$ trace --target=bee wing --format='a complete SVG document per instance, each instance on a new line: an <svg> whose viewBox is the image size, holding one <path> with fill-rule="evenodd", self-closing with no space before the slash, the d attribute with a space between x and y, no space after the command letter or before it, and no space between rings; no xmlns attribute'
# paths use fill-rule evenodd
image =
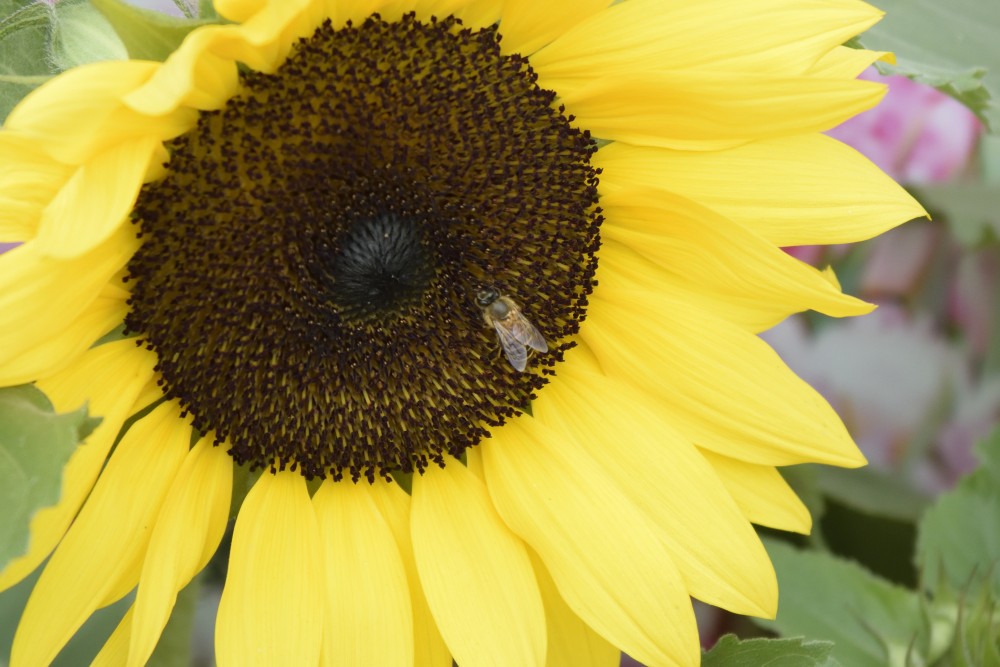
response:
<svg viewBox="0 0 1000 667"><path fill-rule="evenodd" d="M515 339L524 345L532 348L540 352L547 352L548 348L547 343L543 336L533 324L522 315L519 312L511 324L510 330Z"/></svg>
<svg viewBox="0 0 1000 667"><path fill-rule="evenodd" d="M498 335L501 346L506 357L510 364L518 371L524 371L527 363L527 351L523 343L517 339L512 330L503 325L499 320L492 323Z"/></svg>

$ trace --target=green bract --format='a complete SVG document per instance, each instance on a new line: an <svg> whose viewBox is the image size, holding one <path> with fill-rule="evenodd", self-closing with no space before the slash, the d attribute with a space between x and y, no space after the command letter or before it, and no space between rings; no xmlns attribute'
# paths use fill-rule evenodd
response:
<svg viewBox="0 0 1000 667"><path fill-rule="evenodd" d="M66 414L57 414L43 394L31 385L0 389L0 507L4 508L0 515L0 569L13 558L23 554L27 547L30 521L38 510L56 503L59 498L63 469L74 449L99 423L99 419L88 417L86 405Z"/></svg>

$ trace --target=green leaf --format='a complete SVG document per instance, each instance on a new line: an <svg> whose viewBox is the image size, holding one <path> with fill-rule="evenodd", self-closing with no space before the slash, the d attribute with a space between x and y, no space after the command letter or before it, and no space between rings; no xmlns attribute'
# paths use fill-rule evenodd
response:
<svg viewBox="0 0 1000 667"><path fill-rule="evenodd" d="M840 667L840 663L831 656L831 651L834 645L830 642L807 640L803 638L776 639L756 638L740 641L735 635L725 635L719 639L713 648L702 655L702 667Z"/></svg>
<svg viewBox="0 0 1000 667"><path fill-rule="evenodd" d="M845 469L828 466L817 466L819 486L824 494L846 506L868 514L904 521L914 522L921 516L929 501L926 497L916 491L898 476L891 475L873 468Z"/></svg>
<svg viewBox="0 0 1000 667"><path fill-rule="evenodd" d="M987 84L988 71L980 66L963 71L945 69L919 63L915 63L904 58L898 60L896 65L878 62L875 67L883 74L905 76L911 80L931 86L957 100L973 112L992 129L1000 126L994 106L996 99L996 92L990 89Z"/></svg>
<svg viewBox="0 0 1000 667"><path fill-rule="evenodd" d="M214 6L213 0L199 0L198 5L198 14L201 18L219 20L219 16Z"/></svg>
<svg viewBox="0 0 1000 667"><path fill-rule="evenodd" d="M996 598L988 588L980 591L977 599L963 608L958 620L957 639L952 646L951 665L955 667L977 667L981 665L1000 665L1000 620Z"/></svg>
<svg viewBox="0 0 1000 667"><path fill-rule="evenodd" d="M54 73L48 62L47 44L54 15L53 7L45 3L35 3L28 0L0 0L0 120L4 119L19 101L33 89L50 78Z"/></svg>
<svg viewBox="0 0 1000 667"><path fill-rule="evenodd" d="M78 65L97 61L126 58L127 52L111 26L86 0L61 0L55 4L36 0L0 0L0 120L4 119L19 101L35 88L62 71Z"/></svg>
<svg viewBox="0 0 1000 667"><path fill-rule="evenodd" d="M879 0L876 5L888 13L883 20L860 37L860 41L866 48L895 52L898 62L896 67L887 66L879 68L929 84L954 97L974 111L995 131L1000 130L1000 49L996 48L996 35L1000 33L1000 10L995 1L971 0Z"/></svg>
<svg viewBox="0 0 1000 667"><path fill-rule="evenodd" d="M177 48L189 32L200 26L219 22L212 17L204 18L178 17L132 6L122 0L89 0L114 27L124 43L130 58L163 61Z"/></svg>
<svg viewBox="0 0 1000 667"><path fill-rule="evenodd" d="M818 524L826 512L826 502L819 485L819 465L806 464L779 468L779 472L808 509L814 525ZM811 544L818 546L823 544L822 530L813 530L807 538Z"/></svg>
<svg viewBox="0 0 1000 667"><path fill-rule="evenodd" d="M987 583L994 597L1000 597L1000 496L1000 428L978 446L981 463L979 468L960 482L954 490L942 496L925 515L918 528L916 561L923 574L923 585L930 590L937 590L943 582L957 590L974 590L973 585Z"/></svg>
<svg viewBox="0 0 1000 667"><path fill-rule="evenodd" d="M93 431L100 420L88 417L86 405L71 413L56 414L44 394L31 385L0 389L0 505L4 510L0 515L0 569L12 559L24 554L28 546L30 520L38 510L56 503L60 497L63 469L77 444Z"/></svg>
<svg viewBox="0 0 1000 667"><path fill-rule="evenodd" d="M980 138L978 155L982 176L982 180L988 183L996 184L1000 184L1000 136L994 135L987 135Z"/></svg>
<svg viewBox="0 0 1000 667"><path fill-rule="evenodd" d="M824 553L799 551L784 543L766 539L765 544L776 569L781 593L778 616L775 620L752 619L758 624L783 636L803 636L835 642L832 656L844 664L853 667L882 667L905 664L904 660L921 631L920 602L914 593L889 583L873 575L856 564Z"/></svg>
<svg viewBox="0 0 1000 667"><path fill-rule="evenodd" d="M1000 239L1000 184L979 182L956 182L942 184L926 185L915 188L915 195L935 218L943 217L956 240L966 246L979 246Z"/></svg>
<svg viewBox="0 0 1000 667"><path fill-rule="evenodd" d="M96 347L108 343L134 337L134 334L130 335L126 334L126 331L124 323L120 324L97 340L92 347Z"/></svg>
<svg viewBox="0 0 1000 667"><path fill-rule="evenodd" d="M50 39L51 63L55 71L63 71L82 64L101 61L126 59L128 55L124 45L108 21L87 0L63 0L55 4L55 16Z"/></svg>
<svg viewBox="0 0 1000 667"><path fill-rule="evenodd" d="M982 135L979 141L976 157L978 163L973 171L979 178L949 183L927 184L914 188L914 194L929 211L934 219L944 219L955 239L967 247L976 247L1000 241L1000 135Z"/></svg>

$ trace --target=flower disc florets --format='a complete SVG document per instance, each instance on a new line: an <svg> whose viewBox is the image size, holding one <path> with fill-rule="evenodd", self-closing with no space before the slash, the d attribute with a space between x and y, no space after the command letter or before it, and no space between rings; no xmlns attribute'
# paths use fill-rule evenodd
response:
<svg viewBox="0 0 1000 667"><path fill-rule="evenodd" d="M595 171L589 164L594 142L552 105L554 93L539 89L524 57L501 55L495 30L467 31L454 19L425 23L408 16L392 24L373 17L361 25L334 30L328 22L301 43L276 74L244 73L241 90L221 111L204 114L194 130L172 143L167 178L144 188L134 211L143 244L128 266L133 293L127 324L157 356L166 394L181 401L201 431L215 430L239 463L298 467L306 476L374 475L421 469L447 454L457 456L522 409L545 383L582 321L596 266L599 225ZM474 294L488 284L516 301L549 342L549 352L532 357L527 372L517 373L500 354L496 333L486 326Z"/></svg>

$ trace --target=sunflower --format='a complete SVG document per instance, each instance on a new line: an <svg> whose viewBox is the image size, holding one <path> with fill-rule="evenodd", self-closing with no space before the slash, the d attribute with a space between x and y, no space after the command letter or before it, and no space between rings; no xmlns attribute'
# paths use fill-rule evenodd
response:
<svg viewBox="0 0 1000 667"><path fill-rule="evenodd" d="M779 246L857 242L923 213L918 204L862 156L819 133L877 103L884 89L854 77L883 54L841 46L881 17L876 9L854 0L401 1L217 0L225 24L195 29L165 62L110 62L74 68L28 96L11 114L0 137L0 241L24 241L0 258L0 385L34 382L61 411L86 403L104 420L68 462L61 501L34 517L30 551L0 572L0 587L16 583L49 557L25 609L13 646L13 665L46 665L93 612L135 590L135 601L99 657L99 664L143 664L155 646L179 592L211 559L235 514L228 571L215 628L219 664L550 665L617 664L619 649L650 665L692 665L700 660L691 597L742 614L773 616L777 603L776 577L752 524L807 533L810 516L775 468L807 461L855 467L865 462L837 417L755 334L805 308L840 317L866 313L870 306L842 293L834 277L790 258Z"/></svg>

